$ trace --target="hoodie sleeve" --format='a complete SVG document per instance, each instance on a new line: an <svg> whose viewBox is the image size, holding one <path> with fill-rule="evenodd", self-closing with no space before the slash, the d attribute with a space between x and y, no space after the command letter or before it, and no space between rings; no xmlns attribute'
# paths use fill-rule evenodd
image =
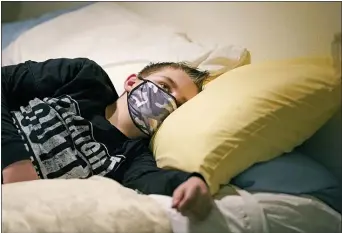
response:
<svg viewBox="0 0 342 233"><path fill-rule="evenodd" d="M145 194L155 194L172 196L175 189L180 185L191 177L195 176L199 177L205 181L201 175L197 173L190 173L178 170L165 170L157 167L157 165L152 153L149 149L144 140L139 140L131 144L132 149L131 153L127 153L130 157L127 162L123 167L124 171L123 175L122 184L127 187L138 191Z"/></svg>
<svg viewBox="0 0 342 233"><path fill-rule="evenodd" d="M30 153L25 149L25 145L14 123L10 112L16 110L21 106L26 106L31 99L38 98L42 99L45 97L57 97L64 94L85 95L93 95L92 98L103 102L103 96L110 96L112 99L117 98L117 94L108 76L98 64L86 58L66 59L51 59L44 62L39 62L29 61L15 65L9 66L5 66L1 68L1 145L2 169L15 162L30 159ZM103 95L104 91L110 95ZM104 102L109 101L107 98Z"/></svg>
<svg viewBox="0 0 342 233"><path fill-rule="evenodd" d="M45 97L57 97L66 94L76 94L91 90L99 95L105 91L111 91L117 95L113 86L108 76L100 66L93 61L85 58L80 58L72 59L62 58L60 59L52 59L42 62L27 61L16 65L2 67L2 77L1 81L2 89L2 97L5 97L7 105L10 110L16 109L20 106L27 105L29 101L35 98L41 99Z"/></svg>

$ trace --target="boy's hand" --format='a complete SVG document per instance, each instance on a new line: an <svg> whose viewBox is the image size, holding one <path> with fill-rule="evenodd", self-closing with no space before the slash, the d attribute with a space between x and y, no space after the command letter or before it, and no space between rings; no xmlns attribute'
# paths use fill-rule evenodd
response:
<svg viewBox="0 0 342 233"><path fill-rule="evenodd" d="M39 178L30 160L24 160L22 161L16 162L4 168L2 176L3 176L3 183L6 184L11 183L24 181L35 180L39 179Z"/></svg>
<svg viewBox="0 0 342 233"><path fill-rule="evenodd" d="M213 205L213 201L207 186L201 178L197 177L192 177L182 184L174 191L173 195L172 208L174 208L178 211L183 215L189 217L193 216L199 220L204 220L208 215Z"/></svg>

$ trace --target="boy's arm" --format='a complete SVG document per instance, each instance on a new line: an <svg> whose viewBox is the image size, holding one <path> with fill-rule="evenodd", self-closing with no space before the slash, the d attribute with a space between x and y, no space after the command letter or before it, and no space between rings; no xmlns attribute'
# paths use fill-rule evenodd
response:
<svg viewBox="0 0 342 233"><path fill-rule="evenodd" d="M45 97L57 97L66 94L78 93L83 90L91 89L93 90L98 87L99 91L104 91L111 89L115 92L114 88L111 83L109 78L102 68L93 61L85 58L77 58L73 59L62 58L58 59L52 59L42 62L27 61L16 65L1 67L1 87L2 97L4 97L8 108L11 110L16 109L21 106L26 106L31 99L38 98L42 99Z"/></svg>
<svg viewBox="0 0 342 233"><path fill-rule="evenodd" d="M134 157L132 161L127 161L126 170L123 177L122 184L127 187L141 192L144 194L156 194L172 196L173 197L172 206L184 215L188 215L190 213L201 219L205 218L211 209L212 203L211 195L204 179L200 174L184 172L179 170L166 170L158 168L152 153L148 148L142 149L138 146L134 152L137 153Z"/></svg>
<svg viewBox="0 0 342 233"><path fill-rule="evenodd" d="M139 140L132 142L134 148L130 149L129 158L125 165L123 178L122 180L122 184L127 187L132 189L136 189L141 192L145 194L156 194L172 196L175 189L180 185L185 182L190 178L194 176L201 178L203 182L205 182L203 177L196 173L190 173L178 170L167 170L158 168L155 160L151 152L148 148L145 140Z"/></svg>
<svg viewBox="0 0 342 233"><path fill-rule="evenodd" d="M34 170L30 161L31 154L26 150L24 142L13 122L11 111L16 110L21 106L26 106L30 100L35 98L56 97L65 94L77 93L84 90L98 87L98 93L102 94L106 91L111 91L116 94L115 90L104 71L94 62L86 58L68 59L51 59L44 62L39 62L29 61L16 65L1 67L1 158L1 169L3 173L5 183L16 181L25 180L25 177L14 177L13 174L19 174L17 170L23 171L24 167L28 171L25 175L31 173L32 175ZM103 99L99 98L100 102Z"/></svg>

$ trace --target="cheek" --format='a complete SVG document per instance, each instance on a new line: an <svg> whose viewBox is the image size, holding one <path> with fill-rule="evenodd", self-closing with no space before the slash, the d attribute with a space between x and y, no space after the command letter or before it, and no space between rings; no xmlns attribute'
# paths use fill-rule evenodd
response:
<svg viewBox="0 0 342 233"><path fill-rule="evenodd" d="M186 91L185 95L184 95L186 100L189 100L196 96L199 92L197 88L196 86L196 88L192 88L191 90Z"/></svg>
<svg viewBox="0 0 342 233"><path fill-rule="evenodd" d="M176 99L178 103L182 104L181 105L188 101L194 97L198 94L198 93L197 89L196 91L192 91L192 92L189 91L184 94L183 95L177 92L178 93L171 93Z"/></svg>

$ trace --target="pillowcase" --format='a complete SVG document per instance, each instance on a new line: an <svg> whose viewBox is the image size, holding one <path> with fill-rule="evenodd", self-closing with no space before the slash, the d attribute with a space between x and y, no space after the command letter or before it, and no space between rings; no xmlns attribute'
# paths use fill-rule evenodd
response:
<svg viewBox="0 0 342 233"><path fill-rule="evenodd" d="M335 209L341 212L341 205L340 197L341 191L338 180L322 165L312 159L308 156L301 154L299 151L295 150L289 153L286 153L276 158L266 162L257 163L231 180L231 184L235 185L250 192L267 192L282 193L296 195L309 194L321 200Z"/></svg>
<svg viewBox="0 0 342 233"><path fill-rule="evenodd" d="M257 163L231 180L231 184L235 185L248 191L271 192L277 192L297 195L310 193L329 188L338 187L339 184L336 178L323 166L309 157L304 155L297 151L293 151L282 155L281 156L266 162Z"/></svg>
<svg viewBox="0 0 342 233"><path fill-rule="evenodd" d="M172 231L170 222L165 212L159 204L150 197L146 195L141 195L132 190L125 188L115 181L102 177L94 176L89 179L49 180L40 180L2 185L2 232L7 233L27 233L46 232L75 233L81 232L94 233L121 233L125 232L144 233L171 233Z"/></svg>
<svg viewBox="0 0 342 233"><path fill-rule="evenodd" d="M206 85L203 91L178 109L166 119L151 141L151 146L159 167L167 169L179 169L184 171L201 173L206 180L213 194L217 192L220 186L255 163L269 160L289 151L306 140L328 120L340 105L341 81L339 77L335 76L331 60L323 58L304 58L298 59L269 62L242 66L226 73Z"/></svg>

